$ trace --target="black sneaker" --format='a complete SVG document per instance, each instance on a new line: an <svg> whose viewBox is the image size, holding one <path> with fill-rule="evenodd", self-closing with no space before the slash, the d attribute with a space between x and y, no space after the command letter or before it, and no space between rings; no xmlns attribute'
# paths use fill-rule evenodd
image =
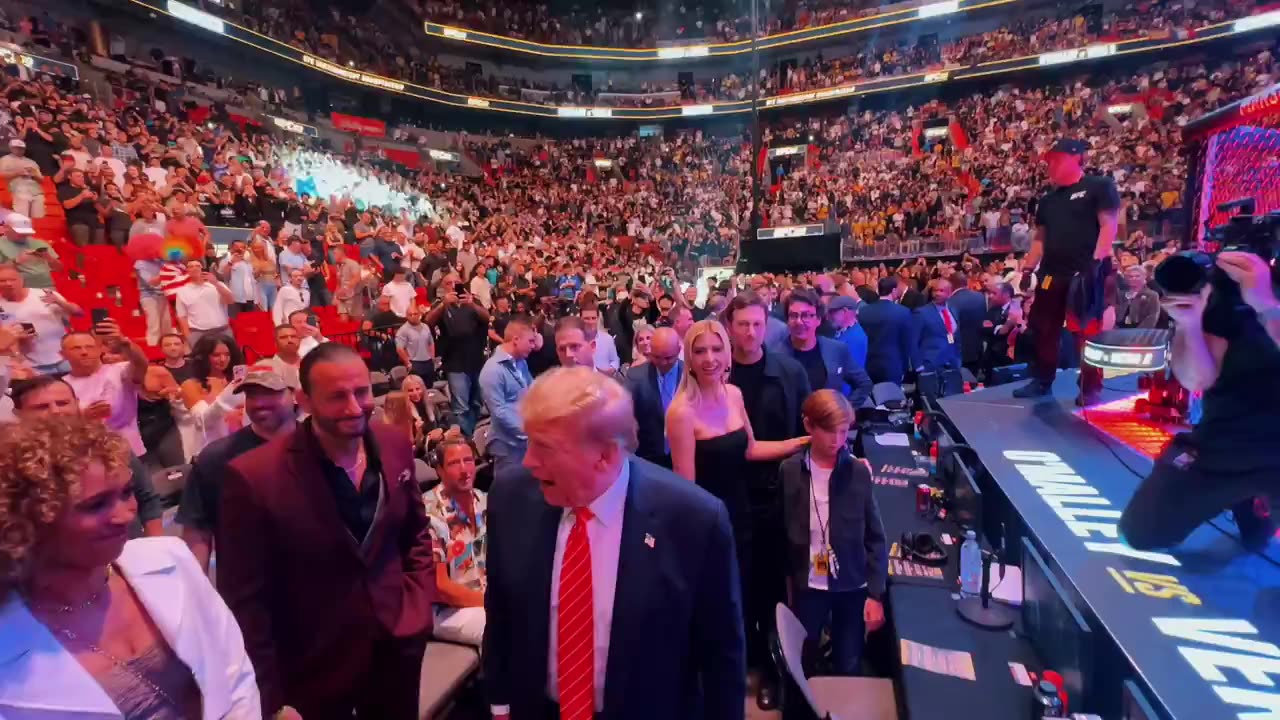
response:
<svg viewBox="0 0 1280 720"><path fill-rule="evenodd" d="M1052 393L1052 384L1037 380L1032 380L1021 387L1014 390L1012 394L1013 397L1022 399L1046 397Z"/></svg>
<svg viewBox="0 0 1280 720"><path fill-rule="evenodd" d="M1238 503L1232 507L1232 516L1240 532L1242 542L1247 549L1256 551L1264 549L1276 531L1276 525L1271 515L1268 501L1264 498L1259 497Z"/></svg>
<svg viewBox="0 0 1280 720"><path fill-rule="evenodd" d="M1075 406L1084 408L1096 405L1101 402L1101 394L1096 391L1091 392L1082 392L1078 394L1075 400Z"/></svg>

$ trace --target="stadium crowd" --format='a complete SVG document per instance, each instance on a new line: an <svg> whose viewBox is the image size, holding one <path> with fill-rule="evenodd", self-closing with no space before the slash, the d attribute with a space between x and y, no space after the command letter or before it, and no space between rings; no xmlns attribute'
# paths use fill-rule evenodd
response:
<svg viewBox="0 0 1280 720"><path fill-rule="evenodd" d="M588 90L569 82L553 83L510 74L483 74L466 65L452 65L418 49L415 39L397 34L381 15L343 16L336 8L317 15L300 3L280 2L248 4L236 11L223 3L203 2L203 9L245 23L247 27L331 61L454 93L571 106L651 107L749 99L754 89L750 72L742 71L695 79L692 83L655 80L628 86L612 82ZM933 34L918 42L868 40L857 54L833 57L818 53L795 62L767 65L760 70L761 95L768 96L839 86L865 80L983 63L1106 42L1152 38L1186 39L1204 26L1246 16L1257 7L1247 0L1214 0L1196 3L1134 2L1091 20L1081 11L1044 14L1034 11L989 31L965 35L939 43ZM485 28L500 27L522 36L513 29L532 23L544 29L536 36L557 35L545 5L531 6L522 11L512 8L464 16ZM633 31L612 26L599 8L593 21L574 16L564 27L598 27L599 37L621 34L631 38ZM427 11L435 19L462 12L455 3L427 3ZM801 18L830 20L830 13L810 12L801 4L796 15ZM289 94L261 87L264 97L290 102ZM623 28L637 24L633 14L623 13ZM652 22L650 14L642 12L643 24ZM605 45L620 46L617 38Z"/></svg>

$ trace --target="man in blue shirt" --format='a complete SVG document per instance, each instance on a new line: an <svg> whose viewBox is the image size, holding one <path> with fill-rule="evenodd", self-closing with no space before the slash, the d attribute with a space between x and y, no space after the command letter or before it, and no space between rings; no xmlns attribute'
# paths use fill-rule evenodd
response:
<svg viewBox="0 0 1280 720"><path fill-rule="evenodd" d="M857 300L847 296L837 296L831 300L827 307L827 314L828 320L834 332L833 338L843 343L849 348L850 354L856 363L865 369L868 346L868 341L866 333L857 322Z"/></svg>
<svg viewBox="0 0 1280 720"><path fill-rule="evenodd" d="M280 252L278 260L282 277L288 278L292 270L302 270L305 276L310 274L310 261L302 249L302 239L297 235L290 237L286 249Z"/></svg>
<svg viewBox="0 0 1280 720"><path fill-rule="evenodd" d="M494 481L519 468L523 460L527 439L519 411L519 403L533 379L525 360L540 346L541 334L534 331L531 321L522 315L510 319L505 330L503 343L496 348L481 370L478 382L482 398L491 417L491 433L487 448L495 460Z"/></svg>

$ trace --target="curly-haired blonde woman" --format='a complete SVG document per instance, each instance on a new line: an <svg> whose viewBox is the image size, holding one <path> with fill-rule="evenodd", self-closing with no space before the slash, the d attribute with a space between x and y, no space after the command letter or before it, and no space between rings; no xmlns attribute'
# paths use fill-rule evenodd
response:
<svg viewBox="0 0 1280 720"><path fill-rule="evenodd" d="M0 717L48 712L62 718L123 718L129 720L260 719L259 693L238 625L183 543L178 538L150 538L126 542L126 529L136 513L125 441L96 421L74 415L25 421L0 436L0 638Z"/></svg>

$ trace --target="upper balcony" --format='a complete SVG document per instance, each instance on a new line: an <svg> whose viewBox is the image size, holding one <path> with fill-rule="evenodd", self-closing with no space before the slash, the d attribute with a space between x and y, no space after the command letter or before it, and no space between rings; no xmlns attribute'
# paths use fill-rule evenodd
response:
<svg viewBox="0 0 1280 720"><path fill-rule="evenodd" d="M1212 42L1248 42L1246 35L1266 35L1259 30L1280 26L1280 10L1249 15L1258 8L1241 0L1215 0L1200 5L1212 10L1198 15L1132 12L1097 33L1063 19L1039 27L1050 32L1045 42L1031 41L1012 25L983 34L961 34L939 49L937 37L933 38L933 52L912 55L892 68L883 67L873 50L869 62L828 57L814 65L820 72L810 72L807 60L796 82L789 69L797 67L795 59L760 66L765 72L759 107L766 110L960 81L1006 73L1052 68L1078 62L1099 61ZM750 72L712 76L712 93L693 97L667 87L645 93L602 91L585 100L529 85L499 86L498 75L483 87L459 85L443 73L389 75L371 71L351 60L343 63L341 55L321 56L327 50L307 45L302 39L273 37L200 10L179 0L127 0L126 5L169 16L185 24L250 46L315 73L390 94L466 108L550 118L651 120L737 114L751 111ZM1001 0L1027 7L1036 0ZM719 62L749 67L743 60ZM598 89L608 86L596 79Z"/></svg>
<svg viewBox="0 0 1280 720"><path fill-rule="evenodd" d="M584 38L577 27L554 30L562 24L548 18L537 24L552 23L552 29L531 28L528 33L498 32L511 24L500 17L487 18L481 13L464 14L450 22L442 8L457 8L457 4L427 0L423 24L426 35L457 43L488 47L545 58L621 61L692 61L745 54L753 50L750 15L730 20L719 20L693 37L681 20L648 17L643 11L616 19L604 14L596 26L603 32ZM760 17L762 32L753 47L763 51L803 44L813 45L823 40L1017 3L1028 4L1037 0L911 0L856 10L848 7L804 14L792 18ZM630 27L647 25L667 27L669 37L661 39L662 33L630 31ZM594 26L589 15L578 19L589 31ZM559 40L580 40L572 43L533 40L531 36ZM639 46L646 41L652 46Z"/></svg>

